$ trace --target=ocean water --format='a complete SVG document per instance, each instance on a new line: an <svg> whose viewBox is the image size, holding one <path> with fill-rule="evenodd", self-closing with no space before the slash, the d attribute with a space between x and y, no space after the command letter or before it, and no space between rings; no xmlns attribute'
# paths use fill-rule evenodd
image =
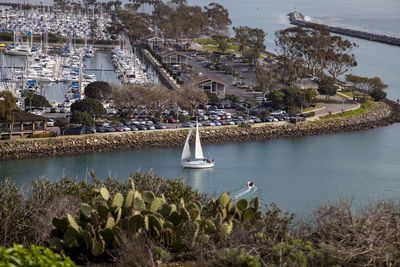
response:
<svg viewBox="0 0 400 267"><path fill-rule="evenodd" d="M215 169L205 170L185 170L180 165L181 148L155 149L140 151L121 151L65 157L0 161L0 179L11 176L20 184L27 184L41 176L46 176L53 180L66 176L85 179L89 170L93 169L98 173L98 177L117 177L123 180L136 170L151 171L158 175L170 178L182 177L185 183L209 195L226 191L231 192L233 196L250 197L259 196L264 203L274 202L301 215L309 213L313 208L338 198L352 198L355 205L381 199L397 199L400 194L399 174L400 170L400 123L385 128L342 134L231 144L207 145L203 147L205 154L216 159ZM247 25L251 27L262 27L267 34L267 50L274 51L274 32L290 26L286 15L293 10L301 12L315 21L396 35L400 36L400 1L396 0L373 1L369 0L304 0L300 1L288 0L277 1L255 0L242 1L234 0L217 1L228 8L234 26ZM400 95L400 47L391 46L358 39L350 39L359 45L355 52L359 65L351 71L359 75L372 77L377 76L390 86L386 90L390 98L397 99ZM253 180L258 190L246 192L246 185L248 180ZM192 1L188 2L204 6L211 1Z"/></svg>

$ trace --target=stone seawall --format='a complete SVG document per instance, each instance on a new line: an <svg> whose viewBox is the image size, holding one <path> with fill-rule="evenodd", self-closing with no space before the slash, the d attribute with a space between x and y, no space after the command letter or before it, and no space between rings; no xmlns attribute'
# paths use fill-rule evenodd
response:
<svg viewBox="0 0 400 267"><path fill-rule="evenodd" d="M90 135L70 137L59 137L51 139L33 139L5 141L0 142L0 159L10 159L33 158L49 156L55 156L72 155L88 153L121 150L146 149L160 147L183 147L184 142L187 134L188 129L182 129L178 130L171 130L127 133ZM240 142L278 138L299 137L326 134L330 134L353 131L365 130L388 125L400 121L400 106L389 100L387 103L377 103L373 109L365 114L348 118L342 118L299 123L295 125L291 124L276 125L266 124L263 126L256 125L250 128L234 127L210 127L201 129L202 142L206 144L217 143L227 143Z"/></svg>
<svg viewBox="0 0 400 267"><path fill-rule="evenodd" d="M389 35L370 32L352 29L334 26L323 24L311 22L306 20L304 15L298 12L292 12L288 14L290 23L294 25L306 25L315 24L320 25L326 28L330 32L349 36L372 41L393 45L400 46L400 37L393 36Z"/></svg>

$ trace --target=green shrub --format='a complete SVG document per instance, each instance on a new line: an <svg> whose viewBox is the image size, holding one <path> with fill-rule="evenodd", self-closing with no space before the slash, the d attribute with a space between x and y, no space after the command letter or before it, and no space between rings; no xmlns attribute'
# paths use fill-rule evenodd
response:
<svg viewBox="0 0 400 267"><path fill-rule="evenodd" d="M302 114L305 118L306 116L306 118L315 116L315 112L313 111L311 112L310 112Z"/></svg>
<svg viewBox="0 0 400 267"><path fill-rule="evenodd" d="M246 253L245 249L240 249L234 248L232 249L226 249L220 253L218 254L217 258L213 261L213 266L220 267L232 266L232 267L236 266L247 267L261 267L261 264L258 256L254 256Z"/></svg>
<svg viewBox="0 0 400 267"><path fill-rule="evenodd" d="M1 135L1 140L10 140L11 138L11 136L9 135L3 135L2 137Z"/></svg>
<svg viewBox="0 0 400 267"><path fill-rule="evenodd" d="M49 267L71 267L78 266L69 258L53 252L50 249L39 246L31 245L29 249L26 249L21 245L14 244L12 247L0 247L0 266L18 266L29 267L27 266L38 267L36 266L44 267L48 266Z"/></svg>
<svg viewBox="0 0 400 267"><path fill-rule="evenodd" d="M45 132L43 133L39 133L32 135L32 138L45 138L54 137L55 135L54 133L50 132Z"/></svg>

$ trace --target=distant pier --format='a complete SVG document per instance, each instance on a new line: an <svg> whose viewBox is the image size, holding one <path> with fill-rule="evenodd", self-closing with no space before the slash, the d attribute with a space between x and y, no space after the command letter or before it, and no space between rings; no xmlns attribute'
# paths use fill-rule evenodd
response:
<svg viewBox="0 0 400 267"><path fill-rule="evenodd" d="M322 26L326 28L330 32L340 34L367 40L372 41L383 43L391 45L400 46L400 37L393 36L389 35L376 33L365 31L346 28L311 22L306 20L304 15L295 11L288 14L290 23L294 25L310 25L314 24Z"/></svg>

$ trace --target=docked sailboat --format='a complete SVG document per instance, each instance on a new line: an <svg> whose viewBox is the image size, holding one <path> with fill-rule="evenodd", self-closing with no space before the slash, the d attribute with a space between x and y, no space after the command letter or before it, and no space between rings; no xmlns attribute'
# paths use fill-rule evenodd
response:
<svg viewBox="0 0 400 267"><path fill-rule="evenodd" d="M189 145L189 141L191 134L193 130L193 126L190 130L187 136L184 146L181 159L181 163L184 168L209 168L214 167L214 159L204 157L203 154L198 127L198 121L196 124L195 151L195 155L194 159L190 159L191 157L191 153Z"/></svg>

